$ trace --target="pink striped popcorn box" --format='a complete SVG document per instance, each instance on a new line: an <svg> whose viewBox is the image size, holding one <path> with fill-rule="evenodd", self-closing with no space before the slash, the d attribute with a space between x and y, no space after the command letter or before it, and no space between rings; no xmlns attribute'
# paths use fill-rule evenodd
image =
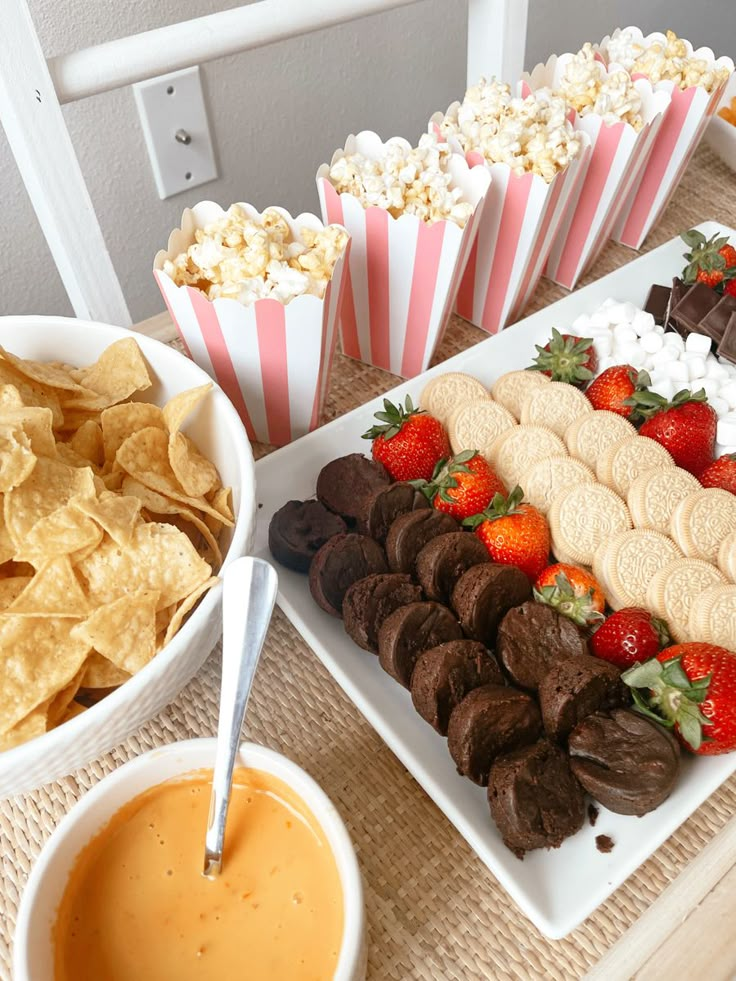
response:
<svg viewBox="0 0 736 981"><path fill-rule="evenodd" d="M470 151L464 155L472 170L488 170L491 180L476 234L458 290L455 309L460 316L492 334L517 319L530 299L540 279L569 200L585 171L590 153L590 138L581 130L582 149L579 154L549 182L535 173L515 174L506 163L487 164L479 151ZM438 132L444 114L439 112L430 119L430 131ZM462 154L461 145L451 138L449 144ZM459 103L455 103L446 110L451 113Z"/></svg>
<svg viewBox="0 0 736 981"><path fill-rule="evenodd" d="M613 230L613 239L634 249L639 249L667 206L719 103L727 83L727 79L709 93L704 86L694 85L682 90L674 81L660 81L653 85L655 92L666 91L671 97L670 105L665 112L646 164L627 196ZM689 56L702 59L711 68L726 68L730 74L734 69L734 63L730 57L716 57L710 48L702 47L694 51L690 42L683 39ZM653 41L665 41L665 35L655 32L645 37L638 28L630 27L604 38L600 46L603 57L607 59L609 44L622 34L631 34L635 40L647 45Z"/></svg>
<svg viewBox="0 0 736 981"><path fill-rule="evenodd" d="M664 91L655 91L646 79L637 79L634 84L642 101L641 114L644 124L638 132L633 125L623 121L609 123L599 114L593 113L575 117L576 129L587 134L591 144L591 153L581 167L581 176L571 194L555 235L544 271L546 276L567 289L573 289L580 278L596 259L609 239L628 194L634 186L645 167L670 102L670 94ZM519 86L520 94L524 96L537 89L547 87L557 92L562 77L573 55L568 53L560 56L552 55L545 64L538 64L531 73L525 73Z"/></svg>
<svg viewBox="0 0 736 981"><path fill-rule="evenodd" d="M221 386L239 413L251 440L282 446L316 428L321 420L337 338L337 325L345 281L346 260L350 240L335 265L323 297L308 294L298 295L286 302L266 297L246 305L235 299L221 297L210 301L204 292L192 286L177 285L163 270L164 261L183 253L194 241L195 231L224 216L224 210L214 202L204 201L183 212L181 226L170 234L167 249L157 252L152 269L170 314L189 356ZM284 217L296 239L301 228L323 229L323 223L313 214L306 213L293 217L282 208L270 208ZM247 203L239 205L251 217L260 218L260 213Z"/></svg>
<svg viewBox="0 0 736 981"><path fill-rule="evenodd" d="M463 228L451 219L427 223L414 214L392 215L381 207L365 207L355 195L337 192L328 178L331 165L343 154L359 153L371 159L379 159L386 145L374 131L364 131L348 137L344 148L336 151L330 164L321 164L316 176L323 220L345 226L352 239L346 275L345 298L341 309L340 334L344 354L409 379L427 369L446 327L486 199L490 175L468 165L461 155L452 154L447 167L452 177L449 187L462 188L464 200L473 205L473 212Z"/></svg>

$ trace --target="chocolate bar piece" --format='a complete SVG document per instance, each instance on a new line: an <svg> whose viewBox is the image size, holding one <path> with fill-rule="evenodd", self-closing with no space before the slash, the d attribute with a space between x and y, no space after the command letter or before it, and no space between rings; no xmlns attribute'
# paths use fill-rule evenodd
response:
<svg viewBox="0 0 736 981"><path fill-rule="evenodd" d="M719 301L700 322L699 331L711 337L717 344L723 336L732 314L736 312L736 297L729 294L724 294Z"/></svg>
<svg viewBox="0 0 736 981"><path fill-rule="evenodd" d="M694 331L699 331L701 322L719 301L719 295L703 283L697 283L692 286L681 300L671 309L671 320L683 337Z"/></svg>
<svg viewBox="0 0 736 981"><path fill-rule="evenodd" d="M673 277L668 305L665 318L665 329L678 332L685 340L688 331L680 327L672 318L672 312L679 302L684 298L690 287L683 282L679 277Z"/></svg>
<svg viewBox="0 0 736 981"><path fill-rule="evenodd" d="M644 308L645 312L650 313L654 318L656 324L660 325L664 325L666 321L667 312L671 294L671 290L669 287L657 284L653 284L649 292Z"/></svg>
<svg viewBox="0 0 736 981"><path fill-rule="evenodd" d="M717 350L718 355L736 365L736 313L732 313L730 317L726 328Z"/></svg>

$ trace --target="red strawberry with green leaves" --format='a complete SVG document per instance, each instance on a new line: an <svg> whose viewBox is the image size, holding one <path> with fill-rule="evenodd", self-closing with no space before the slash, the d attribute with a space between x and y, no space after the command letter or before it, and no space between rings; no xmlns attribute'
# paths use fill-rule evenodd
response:
<svg viewBox="0 0 736 981"><path fill-rule="evenodd" d="M708 404L705 390L693 393L687 390L680 391L669 401L658 394L650 391L636 393L629 401L635 410L637 416L645 420L639 430L640 435L654 439L669 451L676 465L698 476L713 462L716 437L717 416L715 410Z"/></svg>
<svg viewBox="0 0 736 981"><path fill-rule="evenodd" d="M602 372L591 384L585 392L586 396L596 410L610 411L629 419L634 411L632 406L627 401L638 392L647 390L651 383L651 379L646 371L638 371L630 365L613 365Z"/></svg>
<svg viewBox="0 0 736 981"><path fill-rule="evenodd" d="M685 745L698 755L716 755L736 750L736 654L716 645L693 642L671 646L660 652L657 657L624 672L622 679L632 688L636 708L645 715L674 730Z"/></svg>
<svg viewBox="0 0 736 981"><path fill-rule="evenodd" d="M590 643L593 654L614 664L622 670L632 667L636 663L647 661L657 656L661 648L670 641L664 622L652 616L646 609L635 607L621 609L609 616L594 633Z"/></svg>
<svg viewBox="0 0 736 981"><path fill-rule="evenodd" d="M602 620L605 607L605 597L597 580L585 570L569 564L557 563L544 568L534 583L533 595L536 600L552 607L575 622L579 626L584 627Z"/></svg>
<svg viewBox="0 0 736 981"><path fill-rule="evenodd" d="M485 546L493 561L502 564L518 566L533 582L548 564L550 545L550 531L545 517L530 504L523 502L523 491L517 485L507 497L498 492L482 512L464 520L463 524L473 529Z"/></svg>
<svg viewBox="0 0 736 981"><path fill-rule="evenodd" d="M715 234L709 240L698 230L692 229L680 235L684 242L690 247L690 251L684 254L687 264L681 277L686 284L701 282L713 289L720 289L724 283L730 281L736 274L736 249L728 243L728 237Z"/></svg>
<svg viewBox="0 0 736 981"><path fill-rule="evenodd" d="M374 414L379 423L364 433L362 438L372 440L372 455L375 460L383 464L393 479L398 481L429 480L438 462L450 456L451 450L446 430L438 420L420 409L414 407L411 397L407 395L404 406L391 403L388 399L384 399L384 411Z"/></svg>
<svg viewBox="0 0 736 981"><path fill-rule="evenodd" d="M728 294L732 296L736 297L736 278L728 280L724 285L724 294Z"/></svg>
<svg viewBox="0 0 736 981"><path fill-rule="evenodd" d="M701 472L699 478L702 485L707 488L722 488L736 495L736 454L725 454L718 458Z"/></svg>
<svg viewBox="0 0 736 981"><path fill-rule="evenodd" d="M553 327L551 339L543 346L535 345L538 354L529 370L538 370L555 381L564 382L583 388L595 375L598 365L598 361L592 339L561 333Z"/></svg>
<svg viewBox="0 0 736 981"><path fill-rule="evenodd" d="M460 520L473 516L483 510L489 503L496 493L507 494L505 486L494 470L476 450L467 450L446 460L441 460L437 465L430 481L426 483L418 481L414 482L425 494L437 510L447 513Z"/></svg>

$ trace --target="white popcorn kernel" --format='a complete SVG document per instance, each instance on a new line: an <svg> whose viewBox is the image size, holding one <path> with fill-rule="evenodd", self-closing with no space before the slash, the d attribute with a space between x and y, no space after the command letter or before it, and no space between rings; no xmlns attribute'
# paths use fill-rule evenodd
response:
<svg viewBox="0 0 736 981"><path fill-rule="evenodd" d="M736 443L736 414L729 412L727 402L719 397L716 397L709 402L719 417L716 433L716 438L719 443L729 444Z"/></svg>
<svg viewBox="0 0 736 981"><path fill-rule="evenodd" d="M620 68L607 69L595 56L595 52L591 43L586 43L581 50L569 60L559 82L559 93L582 117L592 112L601 115L607 125L623 121L630 123L638 131L644 123L641 114L641 98L628 72Z"/></svg>
<svg viewBox="0 0 736 981"><path fill-rule="evenodd" d="M711 346L711 338L705 335L695 332L691 332L687 337L685 341L685 349L689 352L705 356L710 352Z"/></svg>
<svg viewBox="0 0 736 981"><path fill-rule="evenodd" d="M729 410L736 410L736 380L730 380L721 386L718 392L719 396L726 401L729 407Z"/></svg>
<svg viewBox="0 0 736 981"><path fill-rule="evenodd" d="M649 313L642 310L637 310L632 319L631 326L640 337L653 331L656 325L654 317Z"/></svg>
<svg viewBox="0 0 736 981"><path fill-rule="evenodd" d="M614 340L617 345L621 345L629 343L636 343L638 339L636 332L627 323L619 323L614 327L613 332Z"/></svg>
<svg viewBox="0 0 736 981"><path fill-rule="evenodd" d="M652 330L646 333L645 333L640 336L640 343L644 351L653 355L660 351L664 344L662 336Z"/></svg>

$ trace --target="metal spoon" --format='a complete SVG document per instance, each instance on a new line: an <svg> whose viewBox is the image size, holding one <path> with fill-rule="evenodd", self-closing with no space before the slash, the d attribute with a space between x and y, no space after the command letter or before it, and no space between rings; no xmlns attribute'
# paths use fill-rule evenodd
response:
<svg viewBox="0 0 736 981"><path fill-rule="evenodd" d="M205 841L204 876L214 877L221 872L225 828L230 798L233 769L249 695L276 598L278 579L275 569L265 560L244 556L228 566L223 576L223 639L222 676L216 754L209 814Z"/></svg>

